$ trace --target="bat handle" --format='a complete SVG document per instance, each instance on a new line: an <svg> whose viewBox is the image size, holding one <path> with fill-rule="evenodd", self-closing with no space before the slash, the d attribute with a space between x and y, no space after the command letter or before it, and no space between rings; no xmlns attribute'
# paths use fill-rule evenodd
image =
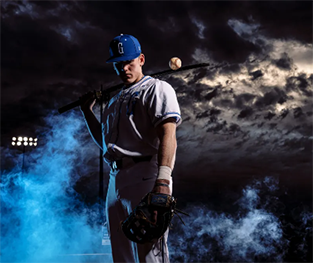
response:
<svg viewBox="0 0 313 263"><path fill-rule="evenodd" d="M61 114L76 107L80 106L81 103L80 100L76 100L78 101L75 101L58 109L58 112ZM102 98L102 94L103 95L101 91L94 91L94 96L98 101Z"/></svg>

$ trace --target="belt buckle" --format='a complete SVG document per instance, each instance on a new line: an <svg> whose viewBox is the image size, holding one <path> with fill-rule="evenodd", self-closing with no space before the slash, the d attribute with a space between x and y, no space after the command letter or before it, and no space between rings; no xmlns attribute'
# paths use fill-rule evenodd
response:
<svg viewBox="0 0 313 263"><path fill-rule="evenodd" d="M123 168L123 160L114 160L116 161L112 161L110 164L112 170L114 171L121 170L119 169Z"/></svg>
<svg viewBox="0 0 313 263"><path fill-rule="evenodd" d="M112 161L110 164L111 169L114 171L118 170L117 169L117 166L116 161Z"/></svg>

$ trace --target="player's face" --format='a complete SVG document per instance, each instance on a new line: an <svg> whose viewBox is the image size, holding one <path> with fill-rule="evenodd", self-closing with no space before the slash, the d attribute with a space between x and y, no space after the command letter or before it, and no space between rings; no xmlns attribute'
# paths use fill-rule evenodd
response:
<svg viewBox="0 0 313 263"><path fill-rule="evenodd" d="M127 61L115 62L113 64L114 68L121 79L126 85L135 83L139 81L143 76L142 69L142 67L145 61L145 57L142 53L138 58L131 60Z"/></svg>

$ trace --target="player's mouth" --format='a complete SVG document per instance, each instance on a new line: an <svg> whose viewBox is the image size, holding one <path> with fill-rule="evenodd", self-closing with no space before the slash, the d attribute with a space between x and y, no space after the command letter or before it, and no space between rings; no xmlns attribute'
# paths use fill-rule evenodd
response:
<svg viewBox="0 0 313 263"><path fill-rule="evenodd" d="M131 83L132 81L132 75L130 74L123 74L122 76L121 74L122 81L125 83Z"/></svg>
<svg viewBox="0 0 313 263"><path fill-rule="evenodd" d="M123 74L122 78L123 76L123 79L128 79L132 78L132 75L130 74Z"/></svg>

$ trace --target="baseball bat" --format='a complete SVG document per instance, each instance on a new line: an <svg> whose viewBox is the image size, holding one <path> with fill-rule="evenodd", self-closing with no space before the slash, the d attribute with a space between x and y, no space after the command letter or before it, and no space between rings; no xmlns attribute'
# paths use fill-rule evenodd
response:
<svg viewBox="0 0 313 263"><path fill-rule="evenodd" d="M175 73L188 70L190 69L194 69L202 67L210 66L212 64L208 63L202 63L198 64L195 64L187 66L182 67L176 70L175 71L171 69L152 74L149 75L152 77L157 77L161 76ZM117 90L122 88L124 84L120 84L113 86L105 90L101 93L97 92L98 93L96 96L97 99L101 99L101 96L103 96ZM58 109L58 112L61 114L78 106L80 106L80 99ZM220 67L226 63L222 63L224 64L215 65L210 68L211 69Z"/></svg>
<svg viewBox="0 0 313 263"><path fill-rule="evenodd" d="M73 102L69 104L66 104L68 105L62 107L58 109L58 112L61 114L76 107L80 106L80 100L78 100Z"/></svg>

